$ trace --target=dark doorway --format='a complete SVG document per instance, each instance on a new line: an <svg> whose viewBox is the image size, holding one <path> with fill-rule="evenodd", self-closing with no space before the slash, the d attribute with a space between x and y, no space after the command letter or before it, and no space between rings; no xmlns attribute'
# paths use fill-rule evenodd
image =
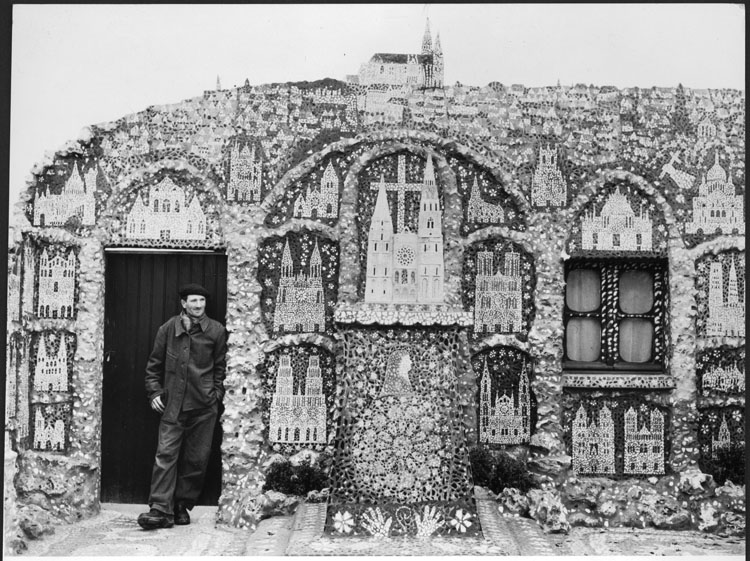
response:
<svg viewBox="0 0 750 561"><path fill-rule="evenodd" d="M150 487L151 474L157 443L159 415L152 411L146 399L144 385L145 366L159 326L181 310L177 288L183 283L195 282L203 285L212 294L207 303L207 315L225 324L227 261L224 254L204 252L153 252L149 253L107 252L105 274L105 314L102 423L101 502L147 504ZM204 505L217 505L221 490L221 463L220 448L222 433L220 421L216 428L204 490L197 504Z"/></svg>

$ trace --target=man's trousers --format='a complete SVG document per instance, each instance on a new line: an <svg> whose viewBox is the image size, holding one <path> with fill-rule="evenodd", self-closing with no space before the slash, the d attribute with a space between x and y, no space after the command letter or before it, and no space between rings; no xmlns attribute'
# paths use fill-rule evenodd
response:
<svg viewBox="0 0 750 561"><path fill-rule="evenodd" d="M215 424L218 414L218 402L211 407L181 412L176 422L167 422L162 418L159 428L159 440L153 470L149 506L172 516L176 504L182 504L191 509L195 504L201 492L211 451L212 440Z"/></svg>

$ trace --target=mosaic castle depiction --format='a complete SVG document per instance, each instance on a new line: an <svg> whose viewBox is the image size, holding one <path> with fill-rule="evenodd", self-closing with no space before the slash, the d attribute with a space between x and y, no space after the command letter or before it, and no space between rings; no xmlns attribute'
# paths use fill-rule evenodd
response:
<svg viewBox="0 0 750 561"><path fill-rule="evenodd" d="M117 485L103 467L102 443L129 439L112 432L119 421L104 422L120 405L105 388L112 363L105 298L115 292L114 255L135 254L155 271L142 277L154 295L174 292L161 284L166 256L221 256L227 269L205 273L221 280L229 339L221 445L217 522L255 530L260 519L270 459L324 456L329 499L320 509L320 527L333 537L481 536L486 529L471 458L484 449L493 459L514 457L538 488L526 498L564 505L570 524L602 528L633 525L744 535L744 515L745 381L745 93L729 89L569 84L531 87L494 81L482 86L454 83L442 52L455 42L448 29L434 39L428 23L416 30L411 53L377 52L344 80L266 84L212 89L180 103L157 105L98 126L39 167L15 208L19 227L10 235L6 380L6 542L19 551L28 538L21 528L48 528L97 514L105 490ZM148 359L131 350L134 372ZM135 348L140 331L120 335ZM499 55L484 53L489 68Z"/></svg>

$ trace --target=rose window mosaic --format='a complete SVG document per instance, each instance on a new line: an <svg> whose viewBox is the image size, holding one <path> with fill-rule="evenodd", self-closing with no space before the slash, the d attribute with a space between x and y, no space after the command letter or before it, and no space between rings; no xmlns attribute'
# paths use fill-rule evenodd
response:
<svg viewBox="0 0 750 561"><path fill-rule="evenodd" d="M334 429L332 410L333 411L335 388L335 359L331 353L315 345L302 344L295 346L281 347L267 354L264 363L257 369L263 381L264 394L263 418L267 441L275 452L291 455L303 449L324 450Z"/></svg>
<svg viewBox="0 0 750 561"><path fill-rule="evenodd" d="M525 230L524 216L519 210L516 202L490 173L467 161L453 157L449 157L448 162L456 176L457 187L462 199L463 211L463 218L461 226L461 235L467 235L472 232L488 226L503 226L518 230Z"/></svg>
<svg viewBox="0 0 750 561"><path fill-rule="evenodd" d="M266 217L265 222L268 227L275 227L293 218L315 220L328 225L333 225L338 221L341 191L346 170L351 158L341 153L335 153L319 161L313 170L287 188L280 200Z"/></svg>
<svg viewBox="0 0 750 561"><path fill-rule="evenodd" d="M666 256L667 246L667 228L663 216L654 204L626 181L614 180L607 184L586 207L577 220L573 222L566 251L572 255L592 254L599 255L616 255L621 256L630 254Z"/></svg>
<svg viewBox="0 0 750 561"><path fill-rule="evenodd" d="M473 311L474 321L470 334L474 338L480 338L496 333L513 333L522 340L526 337L535 313L533 298L536 282L535 269L532 256L516 243L499 239L491 239L472 244L465 250L462 284L462 297L465 310Z"/></svg>
<svg viewBox="0 0 750 561"><path fill-rule="evenodd" d="M468 390L461 385L460 342L459 332L454 329L409 331L393 329L385 332L373 330L344 331L344 376L339 406L341 412L335 441L335 464L331 475L332 487L325 532L337 535L395 536L400 535L476 535L480 529L472 494L472 486L465 436L465 422L461 414L461 396Z"/></svg>
<svg viewBox="0 0 750 561"><path fill-rule="evenodd" d="M582 396L575 397L567 394L565 409L565 439L569 448L574 472L581 475L640 476L664 474L666 470L669 442L667 431L670 422L668 408L644 401L642 397L593 398Z"/></svg>
<svg viewBox="0 0 750 561"><path fill-rule="evenodd" d="M82 155L59 157L35 178L35 184L32 188L33 200L28 206L27 218L34 226L45 227L60 227L75 232L81 232L95 224L97 216L97 212L111 192L107 179L100 167L98 155L100 151L92 144Z"/></svg>
<svg viewBox="0 0 750 561"><path fill-rule="evenodd" d="M363 300L368 303L407 303L438 304L444 301L443 203L432 156L425 158L407 152L403 152L381 158L370 163L359 175L358 223L361 261L366 265L361 270L360 290L364 291Z"/></svg>
<svg viewBox="0 0 750 561"><path fill-rule="evenodd" d="M525 352L511 347L499 346L477 353L472 358L472 366L478 380L478 431L480 443L493 448L501 448L506 445L517 445L529 442L532 430L536 423L536 399L531 390L530 381L533 371L531 357Z"/></svg>
<svg viewBox="0 0 750 561"><path fill-rule="evenodd" d="M121 202L123 214L112 232L112 245L123 246L189 248L221 248L224 243L218 216L217 201L206 191L201 178L193 177L187 172L162 170L153 174L147 174L137 187L127 193L126 199Z"/></svg>
<svg viewBox="0 0 750 561"><path fill-rule="evenodd" d="M262 288L261 297L261 309L264 323L268 332L278 336L283 333L310 332L333 332L333 307L336 302L338 287L339 254L338 243L308 232L297 233L291 232L283 236L272 236L262 241L258 253L258 280Z"/></svg>
<svg viewBox="0 0 750 561"><path fill-rule="evenodd" d="M699 336L710 337L745 337L745 253L738 251L727 251L716 255L706 255L696 261L696 280L698 313L697 318L697 332Z"/></svg>
<svg viewBox="0 0 750 561"><path fill-rule="evenodd" d="M714 473L721 468L726 468L728 462L745 462L745 418L744 407L709 407L701 411L701 416L699 421L698 438L700 449L700 456L699 467L706 473ZM742 483L735 480L737 484Z"/></svg>
<svg viewBox="0 0 750 561"><path fill-rule="evenodd" d="M735 395L745 397L745 347L731 348L726 347L709 349L699 352L696 359L697 373L697 386L700 393L705 396L712 396L723 397Z"/></svg>

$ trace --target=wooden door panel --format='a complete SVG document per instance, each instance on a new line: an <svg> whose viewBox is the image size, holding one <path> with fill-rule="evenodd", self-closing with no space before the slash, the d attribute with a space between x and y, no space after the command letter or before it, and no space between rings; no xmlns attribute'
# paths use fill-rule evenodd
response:
<svg viewBox="0 0 750 561"><path fill-rule="evenodd" d="M101 502L147 503L157 440L159 415L151 410L146 399L144 385L145 366L159 326L180 310L178 287L183 283L196 282L205 286L212 296L207 303L207 315L224 323L226 313L226 255L211 253L106 253L105 301L105 342L102 419L102 475ZM217 424L204 490L198 504L217 505L221 487L221 424Z"/></svg>

